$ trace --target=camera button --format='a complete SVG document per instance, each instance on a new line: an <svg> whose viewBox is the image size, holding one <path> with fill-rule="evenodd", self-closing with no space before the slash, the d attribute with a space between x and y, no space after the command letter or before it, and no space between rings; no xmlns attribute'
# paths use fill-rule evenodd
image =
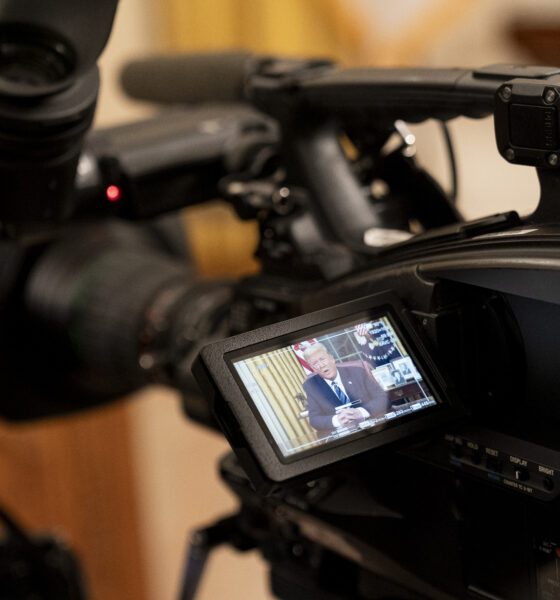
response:
<svg viewBox="0 0 560 600"><path fill-rule="evenodd" d="M514 471L516 481L525 481L529 480L530 476L530 475L529 471L525 468L521 467L517 467Z"/></svg>
<svg viewBox="0 0 560 600"><path fill-rule="evenodd" d="M452 446L451 451L451 455L455 458L462 458L463 454L463 445L458 443L454 443Z"/></svg>
<svg viewBox="0 0 560 600"><path fill-rule="evenodd" d="M543 481L543 485L546 491L551 491L554 489L554 480L551 476L546 476Z"/></svg>
<svg viewBox="0 0 560 600"><path fill-rule="evenodd" d="M496 473L501 473L503 465L502 461L495 457L486 456L486 465L487 469Z"/></svg>
<svg viewBox="0 0 560 600"><path fill-rule="evenodd" d="M470 455L471 461L474 465L479 465L482 461L482 454L480 450L472 450Z"/></svg>

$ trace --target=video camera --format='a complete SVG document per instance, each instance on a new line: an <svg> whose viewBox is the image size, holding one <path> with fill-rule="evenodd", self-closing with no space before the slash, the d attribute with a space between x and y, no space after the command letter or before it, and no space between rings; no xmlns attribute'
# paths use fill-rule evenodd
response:
<svg viewBox="0 0 560 600"><path fill-rule="evenodd" d="M253 76L249 97L281 123L282 145L291 176L308 192L307 201L333 249L341 243L352 256L345 271L315 284L284 283L283 316L302 315L210 345L202 351L195 372L237 457L224 460L221 474L244 502L239 527L271 561L273 590L281 598L466 598L541 599L558 597L556 516L558 495L554 350L558 321L554 250L558 175L557 69L494 66L479 70L341 70L322 64L272 65L268 75ZM395 118L416 122L431 117L447 119L460 114L476 117L493 112L498 150L508 162L536 166L542 193L536 212L524 218L510 212L465 223L425 173L416 174L422 185L405 190L412 163L404 145L387 157L382 150ZM325 431L319 423L316 379L334 379L300 353L301 345L312 348L320 342L335 359L340 376L349 363L361 360L390 401L384 409L370 409L361 391L362 406L369 411L352 427L342 427L333 420ZM390 202L397 202L399 222L386 217L374 194L364 195L373 175L389 183ZM422 232L389 244L376 243L378 230L410 233L410 222L420 222ZM339 142L342 129L359 156L350 160ZM324 387L323 419L326 399L335 397Z"/></svg>
<svg viewBox="0 0 560 600"><path fill-rule="evenodd" d="M202 103L195 108L175 108L144 122L84 135L91 121L97 88L94 61L105 40L85 55L52 24L56 11L43 12L42 25L21 28L22 12L14 2L3 53L1 120L2 160L1 378L12 394L1 403L5 418L24 419L67 412L107 402L150 381L166 382L185 392L185 413L207 426L222 429L235 451L221 462L221 477L240 498L240 512L194 535L182 598L192 598L210 548L226 541L241 549L259 548L271 566L272 591L280 598L467 599L547 600L560 597L558 509L559 478L557 341L560 333L558 308L559 68L496 66L479 69L339 69L327 60L258 59L243 53L151 59L129 65L122 78L130 95L166 104ZM415 161L405 122L493 115L498 149L508 162L536 167L542 194L535 213L522 218L512 211L466 222L446 193ZM173 210L217 197L230 201L241 218L259 221L261 273L238 282L197 281L188 260ZM312 386L338 372L344 389L339 404L319 399ZM192 363L207 400L193 394ZM110 27L115 4L107 1L105 14ZM390 148L396 132L402 143Z"/></svg>

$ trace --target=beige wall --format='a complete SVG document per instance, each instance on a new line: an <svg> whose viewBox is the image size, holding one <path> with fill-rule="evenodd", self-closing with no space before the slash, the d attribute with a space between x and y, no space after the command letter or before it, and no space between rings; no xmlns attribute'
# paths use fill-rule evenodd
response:
<svg viewBox="0 0 560 600"><path fill-rule="evenodd" d="M118 73L123 64L131 58L145 55L155 51L161 47L163 34L160 16L161 12L156 2L147 0L119 0L114 26L111 36L99 62L101 73L101 87L95 122L96 126L103 127L144 117L150 112L146 107L128 99L121 90L118 81Z"/></svg>

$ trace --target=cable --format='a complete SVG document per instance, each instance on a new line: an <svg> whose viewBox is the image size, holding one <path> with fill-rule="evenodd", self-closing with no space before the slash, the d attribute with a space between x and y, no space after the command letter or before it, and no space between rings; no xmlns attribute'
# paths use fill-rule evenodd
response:
<svg viewBox="0 0 560 600"><path fill-rule="evenodd" d="M443 121L439 121L448 152L451 175L451 189L449 193L450 200L455 204L457 200L458 186L458 174L454 150L453 143L448 125Z"/></svg>

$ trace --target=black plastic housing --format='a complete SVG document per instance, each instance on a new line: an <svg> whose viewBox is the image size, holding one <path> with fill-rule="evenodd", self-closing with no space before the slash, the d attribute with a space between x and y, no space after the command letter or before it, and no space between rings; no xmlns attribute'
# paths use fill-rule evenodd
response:
<svg viewBox="0 0 560 600"><path fill-rule="evenodd" d="M465 412L449 381L444 378L420 338L404 307L395 294L384 292L285 321L209 345L202 350L194 371L195 376L208 397L212 399L214 415L256 488L266 491L278 483L305 476L309 479L319 476L325 469L364 452L399 442L419 433L425 434L463 416ZM405 344L437 401L435 405L405 416L290 456L282 455L238 377L232 364L235 359L278 348L357 321L379 317L389 314L399 337Z"/></svg>

